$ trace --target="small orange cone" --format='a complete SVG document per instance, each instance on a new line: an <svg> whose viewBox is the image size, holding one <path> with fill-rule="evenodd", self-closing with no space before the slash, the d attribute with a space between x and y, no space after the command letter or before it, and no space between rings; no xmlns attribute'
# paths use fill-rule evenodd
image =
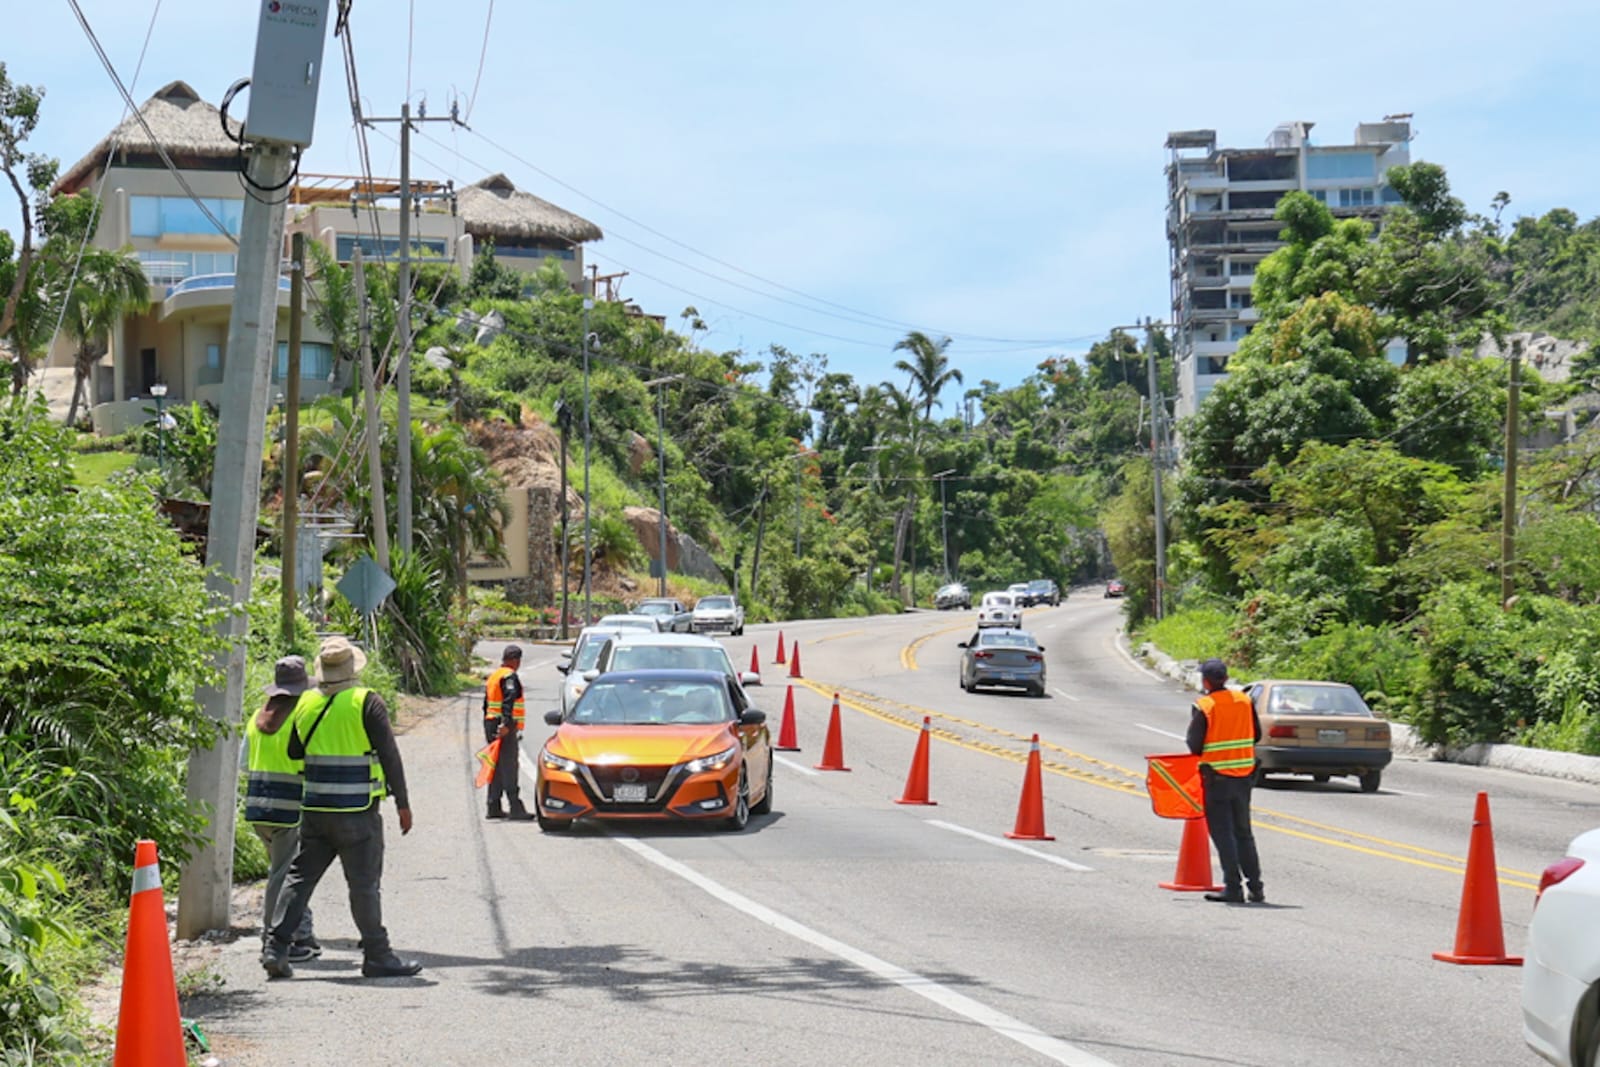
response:
<svg viewBox="0 0 1600 1067"><path fill-rule="evenodd" d="M1220 892L1224 887L1212 882L1212 869L1210 844L1206 819L1202 817L1183 820L1184 828L1174 877L1172 881L1159 883L1160 888L1183 892Z"/></svg>
<svg viewBox="0 0 1600 1067"><path fill-rule="evenodd" d="M778 634L778 639L776 652L774 663L780 665L786 664L786 659L784 639L781 629Z"/></svg>
<svg viewBox="0 0 1600 1067"><path fill-rule="evenodd" d="M841 715L838 694L834 694L830 720L826 736L822 761L814 766L815 770L836 771L851 771L843 762L843 753Z"/></svg>
<svg viewBox="0 0 1600 1067"><path fill-rule="evenodd" d="M799 642L795 641L792 646L792 651L790 659L790 664L789 677L798 679L802 677L801 669L800 650Z"/></svg>
<svg viewBox="0 0 1600 1067"><path fill-rule="evenodd" d="M757 648L753 646L752 650L750 668L750 673L760 674L760 668L758 652Z"/></svg>
<svg viewBox="0 0 1600 1067"><path fill-rule="evenodd" d="M1454 952L1433 952L1434 959L1459 964L1522 966L1523 958L1506 956L1498 890L1497 871L1487 792L1479 792L1476 797L1475 814L1470 840Z"/></svg>
<svg viewBox="0 0 1600 1067"><path fill-rule="evenodd" d="M185 1067L187 1058L166 921L156 844L149 840L137 841L113 1067Z"/></svg>
<svg viewBox="0 0 1600 1067"><path fill-rule="evenodd" d="M780 751L799 751L796 729L793 686L788 686L785 701L778 741L775 747Z"/></svg>
<svg viewBox="0 0 1600 1067"><path fill-rule="evenodd" d="M1031 741L1024 782L1014 829L1004 834L1006 838L1028 840L1056 840L1045 832L1042 791L1042 768L1038 734L1033 734Z"/></svg>
<svg viewBox="0 0 1600 1067"><path fill-rule="evenodd" d="M925 716L921 727L912 762L902 797L896 800L897 804L934 806L938 803L928 799L929 779L929 740L930 718Z"/></svg>

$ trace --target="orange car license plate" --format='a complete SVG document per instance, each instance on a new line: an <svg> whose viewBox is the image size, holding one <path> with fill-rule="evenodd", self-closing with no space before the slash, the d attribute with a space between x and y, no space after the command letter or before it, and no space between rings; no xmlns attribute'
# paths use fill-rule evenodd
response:
<svg viewBox="0 0 1600 1067"><path fill-rule="evenodd" d="M641 803L648 801L648 789L646 785L640 784L618 784L615 788L613 798L616 803Z"/></svg>
<svg viewBox="0 0 1600 1067"><path fill-rule="evenodd" d="M1346 740L1346 731L1342 729L1319 729L1317 732L1317 738L1320 743L1329 744L1343 744Z"/></svg>

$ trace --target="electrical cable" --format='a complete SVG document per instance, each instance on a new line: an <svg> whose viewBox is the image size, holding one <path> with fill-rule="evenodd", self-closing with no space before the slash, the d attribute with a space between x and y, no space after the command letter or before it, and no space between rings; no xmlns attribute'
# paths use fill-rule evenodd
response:
<svg viewBox="0 0 1600 1067"><path fill-rule="evenodd" d="M476 100L485 66L494 10L494 0L488 0L488 5L482 45L476 74L463 119L463 124L470 119Z"/></svg>

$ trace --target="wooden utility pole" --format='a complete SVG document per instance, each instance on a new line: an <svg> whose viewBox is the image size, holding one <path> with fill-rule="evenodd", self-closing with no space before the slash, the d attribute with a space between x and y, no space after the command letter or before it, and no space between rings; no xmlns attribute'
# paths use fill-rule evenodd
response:
<svg viewBox="0 0 1600 1067"><path fill-rule="evenodd" d="M1512 342L1508 385L1505 447L1504 490L1501 547L1501 599L1503 608L1508 606L1513 598L1517 493L1516 485L1517 471L1519 400L1522 341L1516 338Z"/></svg>
<svg viewBox="0 0 1600 1067"><path fill-rule="evenodd" d="M365 283L362 253L358 243L353 253L352 267L354 284L359 302L359 343L363 380L364 410L376 562L386 574L390 572L390 563L386 504L381 463L381 442L382 424L379 416L371 344L371 321L369 300Z"/></svg>
<svg viewBox="0 0 1600 1067"><path fill-rule="evenodd" d="M282 529L281 533L282 561L281 620L283 637L286 643L293 642L298 580L296 552L298 542L299 454L299 416L304 286L305 279L304 262L305 255L304 234L298 231L291 238L291 294L285 394L285 419L284 423Z"/></svg>

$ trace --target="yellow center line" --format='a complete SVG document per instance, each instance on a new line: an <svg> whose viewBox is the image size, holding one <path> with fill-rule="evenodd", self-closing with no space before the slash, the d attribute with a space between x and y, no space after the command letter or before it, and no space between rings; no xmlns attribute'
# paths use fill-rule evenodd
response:
<svg viewBox="0 0 1600 1067"><path fill-rule="evenodd" d="M900 657L902 667L908 670L914 671L919 669L916 657L916 651L931 638L945 634L970 629L970 624L963 623L927 633L915 639L901 650Z"/></svg>
<svg viewBox="0 0 1600 1067"><path fill-rule="evenodd" d="M1252 808L1256 828L1427 869L1461 874L1466 862L1463 858L1263 808ZM834 689L804 678L799 684L828 699L837 694L840 704L879 720L908 730L921 730L921 718L962 726L1019 743L1030 742L1032 737L942 712L846 688ZM1078 769L1049 759L1041 759L1041 769L1057 776L1140 797L1147 796L1142 773L1042 740L1039 746L1064 757L1118 774L1120 778ZM1018 764L1026 764L1028 753L995 742L971 740L950 729L930 726L929 733L936 739L973 752L994 756ZM1499 883L1509 887L1537 891L1537 874L1498 866ZM1326 832L1313 833L1260 820L1262 816ZM902 708L911 718L885 708ZM1356 842L1364 841L1384 848L1369 847ZM902 651L903 659L913 645ZM937 634L928 634L914 644Z"/></svg>

